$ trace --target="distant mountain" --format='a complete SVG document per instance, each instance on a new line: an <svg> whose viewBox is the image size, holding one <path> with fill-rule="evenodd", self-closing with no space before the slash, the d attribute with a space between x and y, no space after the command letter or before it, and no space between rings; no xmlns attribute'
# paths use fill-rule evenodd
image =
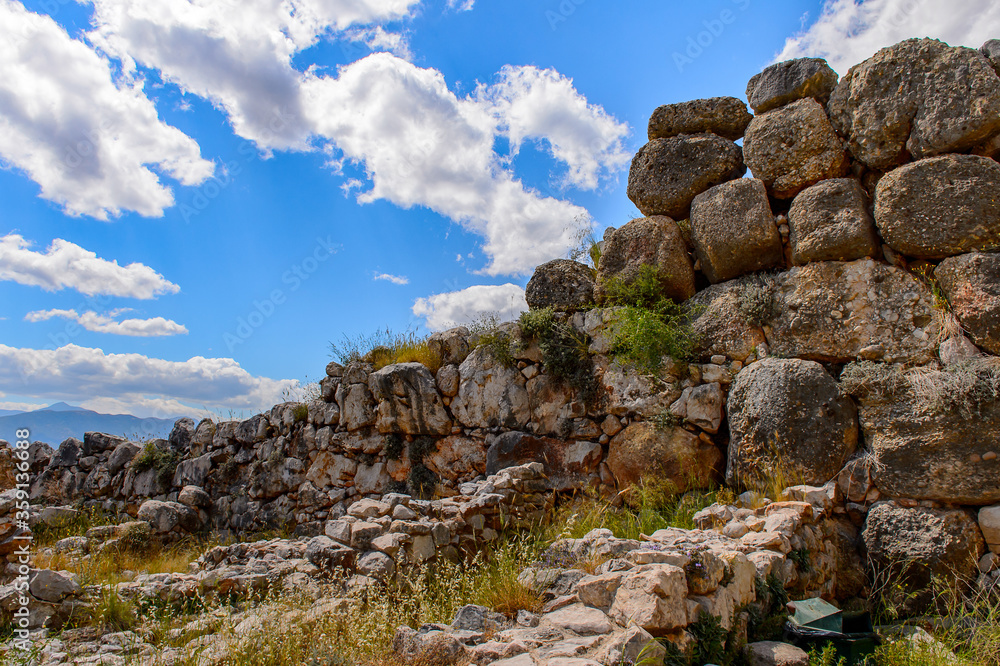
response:
<svg viewBox="0 0 1000 666"><path fill-rule="evenodd" d="M0 410L0 417L10 415L23 413L17 410Z"/></svg>
<svg viewBox="0 0 1000 666"><path fill-rule="evenodd" d="M30 412L15 412L5 411L0 414L0 439L11 442L16 439L16 430L26 428L30 430L30 441L43 441L56 448L63 440L73 437L82 440L85 432L94 431L127 437L134 440L167 437L178 417L166 419L152 418L141 418L130 415L106 415L61 403L57 403L48 407Z"/></svg>

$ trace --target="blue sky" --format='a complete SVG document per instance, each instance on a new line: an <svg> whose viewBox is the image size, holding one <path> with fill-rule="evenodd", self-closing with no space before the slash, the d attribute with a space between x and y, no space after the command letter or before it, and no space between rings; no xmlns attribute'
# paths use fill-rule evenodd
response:
<svg viewBox="0 0 1000 666"><path fill-rule="evenodd" d="M747 79L775 60L806 55L826 57L839 72L902 38L927 35L974 47L1000 34L1000 9L989 0L953 3L936 0L715 0L697 3L588 0L58 0L0 2L0 342L0 409L30 408L61 400L103 411L157 416L254 413L323 373L331 342L383 328L424 332L467 321L483 310L513 316L523 307L523 288L535 264L567 254L579 229L616 227L639 215L625 195L628 162L644 141L648 115L661 104L726 94L743 98Z"/></svg>

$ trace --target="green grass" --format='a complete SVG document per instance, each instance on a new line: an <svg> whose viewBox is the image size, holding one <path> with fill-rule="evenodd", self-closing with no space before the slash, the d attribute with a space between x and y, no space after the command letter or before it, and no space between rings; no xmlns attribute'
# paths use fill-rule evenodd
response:
<svg viewBox="0 0 1000 666"><path fill-rule="evenodd" d="M426 336L422 336L411 330L396 333L387 327L367 335L361 334L353 337L345 335L340 342L330 342L331 355L339 362L345 365L354 362L368 362L377 370L396 363L418 362L427 367L434 374L442 365L442 358L430 349Z"/></svg>

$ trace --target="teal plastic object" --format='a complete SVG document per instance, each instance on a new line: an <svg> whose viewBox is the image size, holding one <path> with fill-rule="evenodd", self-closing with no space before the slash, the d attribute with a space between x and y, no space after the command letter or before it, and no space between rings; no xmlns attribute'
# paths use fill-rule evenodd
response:
<svg viewBox="0 0 1000 666"><path fill-rule="evenodd" d="M806 628L832 632L843 633L843 618L841 610L819 598L794 601L795 613L789 618L793 623Z"/></svg>

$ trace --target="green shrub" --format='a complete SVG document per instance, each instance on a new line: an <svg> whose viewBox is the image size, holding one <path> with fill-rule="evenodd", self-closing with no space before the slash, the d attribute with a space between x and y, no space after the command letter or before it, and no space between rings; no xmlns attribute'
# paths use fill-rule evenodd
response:
<svg viewBox="0 0 1000 666"><path fill-rule="evenodd" d="M597 396L597 384L594 376L593 365L589 352L589 341L586 335L577 331L567 323L559 320L551 307L523 312L519 320L523 342L537 339L542 356L542 362L549 373L579 391L585 403L591 402Z"/></svg>
<svg viewBox="0 0 1000 666"><path fill-rule="evenodd" d="M757 274L746 280L739 291L737 307L741 315L752 325L760 327L768 323L780 314L780 305L775 286L775 280L773 276L765 274Z"/></svg>
<svg viewBox="0 0 1000 666"><path fill-rule="evenodd" d="M293 410L293 418L296 423L305 422L308 418L308 406L304 403L296 406Z"/></svg>
<svg viewBox="0 0 1000 666"><path fill-rule="evenodd" d="M158 447L154 441L148 441L140 452L132 459L131 466L138 474L153 469L157 470L157 477L161 485L170 485L177 466L181 458L176 452Z"/></svg>
<svg viewBox="0 0 1000 666"><path fill-rule="evenodd" d="M505 368L515 368L517 364L515 355L519 350L519 342L502 326L499 313L486 313L470 324L469 329L477 349L484 349L494 361Z"/></svg>

